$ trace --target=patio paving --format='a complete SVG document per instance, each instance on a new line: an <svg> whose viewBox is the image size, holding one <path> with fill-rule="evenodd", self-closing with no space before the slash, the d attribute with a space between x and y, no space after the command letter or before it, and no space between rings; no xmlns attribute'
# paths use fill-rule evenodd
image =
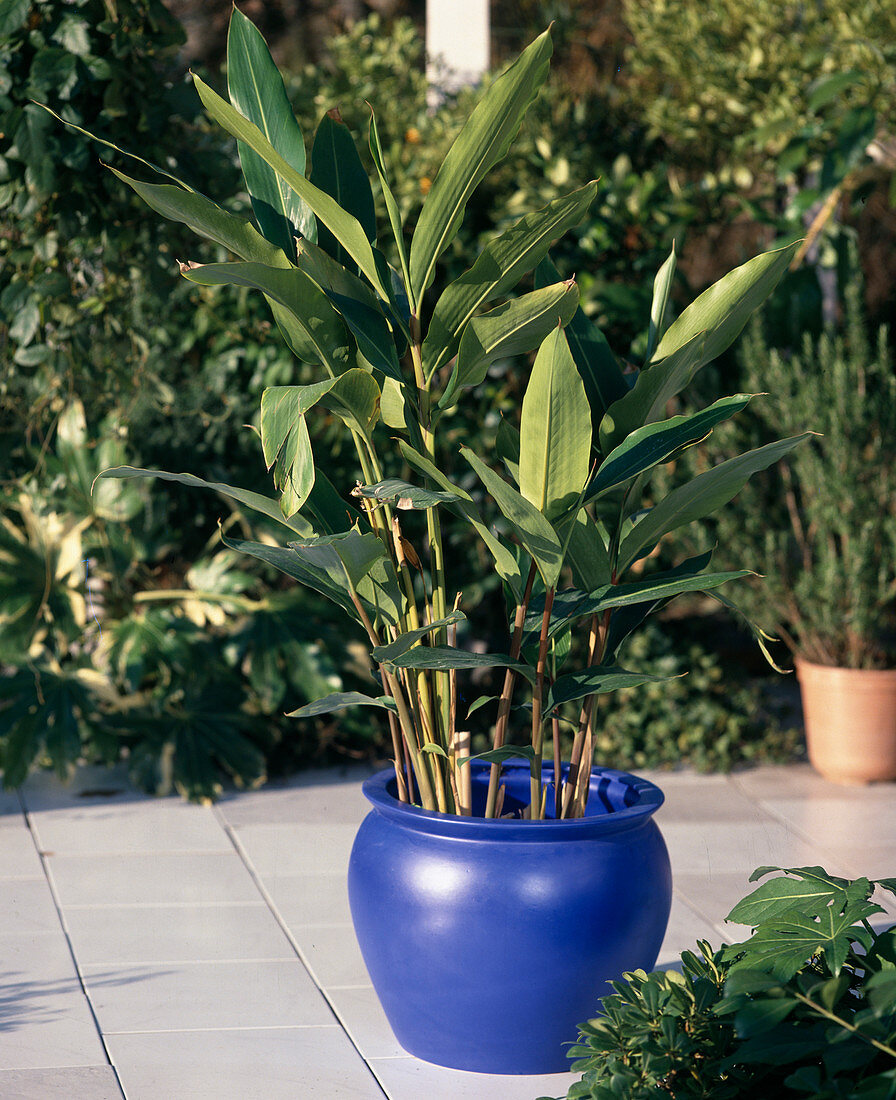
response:
<svg viewBox="0 0 896 1100"><path fill-rule="evenodd" d="M214 807L189 806L177 798L153 799L134 791L119 772L83 769L69 788L44 773L32 777L20 793L0 793L0 1097L16 1100L383 1100L524 1100L564 1094L573 1075L537 1077L486 1076L441 1069L411 1058L397 1045L373 992L351 929L344 877L354 833L367 808L360 789L366 769L308 772L285 784L227 797ZM671 853L675 890L671 920L658 965L670 964L700 937L717 944L745 931L724 926L723 916L748 889L747 876L758 865L824 865L832 874L878 878L896 875L896 784L857 788L834 786L801 766L760 768L726 777L676 773L649 774L668 796L657 818ZM893 897L881 898L893 914Z"/></svg>

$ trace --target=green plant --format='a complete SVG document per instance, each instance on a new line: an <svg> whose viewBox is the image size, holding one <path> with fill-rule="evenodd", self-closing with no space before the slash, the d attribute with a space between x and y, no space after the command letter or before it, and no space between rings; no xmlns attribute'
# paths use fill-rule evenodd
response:
<svg viewBox="0 0 896 1100"><path fill-rule="evenodd" d="M613 760L615 766L631 771L656 768L688 766L702 772L729 771L738 764L789 761L799 755L802 740L800 732L764 689L764 681L741 676L695 631L692 639L672 624L649 622L627 642L626 662L657 678L644 684L609 694L601 702L600 720L595 731L595 749L598 760Z"/></svg>
<svg viewBox="0 0 896 1100"><path fill-rule="evenodd" d="M652 472L750 402L746 394L723 398L693 416L664 420L666 402L737 337L752 310L770 294L793 255L793 247L762 255L729 274L672 321L667 307L675 253L657 275L645 367L631 386L601 334L578 309L575 283L561 280L546 255L551 242L584 219L597 191L593 182L525 216L485 246L474 264L432 302L428 296L438 261L456 235L472 192L507 149L548 71L551 38L546 31L488 88L445 157L408 241L382 163L375 118L371 117L369 149L384 196L398 269L379 250L372 189L346 126L331 112L317 127L308 177L302 136L264 42L250 22L235 9L228 46L228 103L198 77L193 78L207 112L238 140L242 169L262 233L180 182L146 183L115 172L156 210L225 246L240 259L222 264L181 263L181 274L197 284L253 286L266 296L286 342L300 361L317 363L324 375L311 384L269 387L262 396L260 436L280 500L190 475L118 466L101 477L156 477L214 489L287 528L287 547L222 536L225 544L273 566L332 600L365 629L382 693L337 692L292 713L306 718L361 703L387 712L400 795L431 809L470 814L468 711L459 710L458 678L467 671L503 671L491 750L476 756L492 764L487 817L501 812L500 762L517 755L531 760L531 817L544 818L548 791L541 775L548 734L553 737L558 817L584 813L592 755L594 704L599 694L652 679L614 663L626 637L653 611L681 592L713 590L748 571L706 573L712 553L702 553L660 574L641 576L641 562L668 532L730 501L753 473L779 460L806 437L802 434L740 455L654 500L646 489ZM467 620L448 578L441 510L453 511L486 545L514 610L507 653L456 645ZM474 476L469 492L452 473L459 442L451 438L452 413L500 357L537 350L518 419L497 425L494 446L509 476L503 477L466 445L458 452ZM335 488L313 457L307 421L322 415L338 418L349 429L363 481ZM528 744L510 743L510 716L517 680L531 685L524 723ZM559 767L560 722L575 729L568 776ZM483 306L503 299L534 268L536 289L481 313ZM575 672L561 671L578 634L587 637ZM404 464L403 476L387 476L385 453ZM398 450L380 445L397 432Z"/></svg>
<svg viewBox="0 0 896 1100"><path fill-rule="evenodd" d="M669 1096L710 1100L810 1096L818 1100L890 1100L896 1093L896 925L875 931L868 919L884 909L870 900L875 885L896 894L896 880L848 880L832 877L820 867L788 868L761 867L751 875L751 882L780 869L785 876L769 879L736 905L725 920L753 927L750 939L714 950L704 941L681 955L681 970L629 973L602 1002L602 1015L581 1026L579 1040L570 1050L574 1072L583 1072L583 1079L569 1089L566 1100L644 1100Z"/></svg>
<svg viewBox="0 0 896 1100"><path fill-rule="evenodd" d="M625 18L633 37L626 61L632 82L629 92L654 133L690 162L715 173L763 173L773 178L782 170L803 166L809 153L821 158L830 148L829 136L851 115L871 111L884 126L894 123L892 92L896 75L896 14L887 0L830 0L809 6L796 0L759 0L747 7L732 0L710 0L698 6L683 0L660 0L650 5L624 0ZM818 126L821 106L829 109L826 126Z"/></svg>
<svg viewBox="0 0 896 1100"><path fill-rule="evenodd" d="M718 444L727 454L757 444L799 423L811 423L820 436L796 453L788 468L770 472L749 485L730 509L708 527L684 534L685 540L718 538L720 559L729 565L748 556L766 577L761 585L748 580L742 588L741 603L750 615L784 639L792 651L815 663L854 668L889 667L896 656L896 580L892 565L896 551L896 506L891 475L896 461L896 376L886 328L869 339L863 315L861 282L855 276L846 283L844 328L813 338L805 334L799 350L772 348L758 321L741 344L742 385L751 392L768 392Z"/></svg>

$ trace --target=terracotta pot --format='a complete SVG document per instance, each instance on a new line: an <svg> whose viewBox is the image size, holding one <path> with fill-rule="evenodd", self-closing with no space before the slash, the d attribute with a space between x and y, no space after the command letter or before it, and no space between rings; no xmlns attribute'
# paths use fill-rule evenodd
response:
<svg viewBox="0 0 896 1100"><path fill-rule="evenodd" d="M876 781L896 780L896 670L862 670L818 665L797 658L796 667L803 704L806 738L810 762L818 772L831 781L846 784L865 784Z"/></svg>

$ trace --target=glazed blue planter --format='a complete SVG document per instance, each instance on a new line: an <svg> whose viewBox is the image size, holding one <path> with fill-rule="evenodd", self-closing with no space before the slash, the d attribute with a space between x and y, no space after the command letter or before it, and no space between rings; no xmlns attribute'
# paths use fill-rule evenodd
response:
<svg viewBox="0 0 896 1100"><path fill-rule="evenodd" d="M370 977L398 1041L412 1055L441 1066L486 1073L537 1074L567 1071L566 1045L576 1038L576 1025L596 1015L599 999L610 991L606 983L633 969L653 969L665 931L671 905L671 874L667 849L653 818L664 794L651 782L611 769L594 769L586 817L577 820L515 821L453 816L424 810L397 801L393 771L384 771L366 781L362 790L373 806L356 836L349 867L349 895L355 930ZM528 804L529 764L513 761L505 766L505 811ZM483 812L488 779L488 765L473 763L474 812Z"/></svg>

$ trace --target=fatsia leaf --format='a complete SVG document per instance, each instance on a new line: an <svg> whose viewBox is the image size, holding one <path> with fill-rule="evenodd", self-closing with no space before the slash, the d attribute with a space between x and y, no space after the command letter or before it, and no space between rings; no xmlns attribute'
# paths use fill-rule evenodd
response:
<svg viewBox="0 0 896 1100"><path fill-rule="evenodd" d="M461 447L461 454L472 467L517 537L536 563L546 585L550 588L556 584L563 562L563 549L551 524L537 508L492 470L467 448Z"/></svg>
<svg viewBox="0 0 896 1100"><path fill-rule="evenodd" d="M770 295L788 268L799 246L799 241L786 247L761 254L725 275L687 307L666 331L656 347L653 360L663 360L701 333L706 333L706 340L703 350L703 362L709 362L717 358L739 335L750 316Z"/></svg>
<svg viewBox="0 0 896 1100"><path fill-rule="evenodd" d="M387 645L376 647L372 650L372 656L377 662L394 663L398 657L407 652L425 637L444 627L466 619L465 615L459 611L454 611L446 617L432 622L422 627L406 632Z"/></svg>
<svg viewBox="0 0 896 1100"><path fill-rule="evenodd" d="M229 98L234 107L257 126L270 143L299 174L305 174L305 148L302 134L288 99L282 78L259 31L235 6L232 11L227 38L227 77ZM315 216L302 200L257 153L241 141L238 146L243 173L257 221L266 238L281 248L290 259L295 255L294 238L297 234L314 239L316 232Z"/></svg>
<svg viewBox="0 0 896 1100"><path fill-rule="evenodd" d="M254 262L238 262L200 265L191 263L180 265L181 273L190 281L204 285L239 285L260 289L271 300L283 307L289 314L287 338L291 348L303 361L318 363L333 375L341 374L352 365L352 341L339 314L326 295L304 271L296 267L281 269ZM280 321L282 315L275 311L275 317Z"/></svg>
<svg viewBox="0 0 896 1100"><path fill-rule="evenodd" d="M337 109L332 109L323 116L316 130L311 153L312 168L310 178L314 185L337 201L339 206L357 219L370 243L376 241L376 223L374 203L369 179L359 157L353 138ZM325 225L318 230L318 244L342 265L349 265L349 254Z"/></svg>
<svg viewBox="0 0 896 1100"><path fill-rule="evenodd" d="M245 118L194 74L193 79L201 100L209 114L232 135L253 149L305 202L345 249L381 296L388 299L388 292L382 284L372 248L363 228L356 218L342 209L334 199L307 180L290 165L270 143L256 126Z"/></svg>
<svg viewBox="0 0 896 1100"><path fill-rule="evenodd" d="M592 449L600 451L598 428L607 409L629 392L629 386L604 335L579 307L566 328L567 339L572 355L583 381L591 410L593 431L592 436ZM560 275L550 258L546 255L535 270L535 286L539 287L558 281Z"/></svg>
<svg viewBox="0 0 896 1100"><path fill-rule="evenodd" d="M472 319L465 328L454 368L447 386L439 401L439 408L449 408L458 401L460 388L477 386L483 381L491 363L500 358L523 354L535 350L556 327L569 321L578 306L578 287L570 280L531 292Z"/></svg>
<svg viewBox="0 0 896 1100"><path fill-rule="evenodd" d="M750 880L773 871L783 871L785 875L768 880L734 906L726 917L726 921L754 927L765 921L773 920L794 907L816 916L831 905L842 906L848 899L849 880L831 876L820 866L795 868L762 867L755 870ZM866 898L870 897L873 885L866 879L862 879L861 894Z"/></svg>
<svg viewBox="0 0 896 1100"><path fill-rule="evenodd" d="M563 331L559 326L544 341L538 351L522 404L520 428L520 453L519 482L521 494L549 520L557 518L570 508L581 492L588 476L592 427L588 399Z"/></svg>
<svg viewBox="0 0 896 1100"><path fill-rule="evenodd" d="M395 709L395 702L390 696L371 697L355 691L332 694L288 713L286 717L306 718L334 712L354 706L371 706L391 710Z"/></svg>
<svg viewBox="0 0 896 1100"><path fill-rule="evenodd" d="M704 439L714 426L745 408L753 395L736 394L719 400L700 412L647 425L633 432L606 457L590 485L585 498L587 502L670 459L682 448Z"/></svg>
<svg viewBox="0 0 896 1100"><path fill-rule="evenodd" d="M732 499L743 487L752 475L776 462L809 437L812 433L805 434L774 442L731 459L699 475L689 482L671 491L623 538L619 553L619 572L621 573L640 557L654 548L664 534L711 513Z"/></svg>
<svg viewBox="0 0 896 1100"><path fill-rule="evenodd" d="M424 368L427 378L450 361L457 352L464 328L485 303L507 293L545 257L551 244L583 219L597 192L597 182L591 182L575 192L557 199L538 211L527 215L504 233L488 242L471 268L448 286L436 302L422 350ZM546 282L554 283L561 280L557 273Z"/></svg>
<svg viewBox="0 0 896 1100"><path fill-rule="evenodd" d="M156 478L215 491L278 522L296 533L304 535L313 534L311 526L303 517L294 515L288 518L283 515L276 501L253 492L221 483L212 483L189 473L176 473L125 466L121 466L102 471L97 478Z"/></svg>
<svg viewBox="0 0 896 1100"><path fill-rule="evenodd" d="M732 968L742 965L764 970L783 981L788 981L815 955L822 954L833 976L839 975L853 943L860 943L867 949L871 941L870 935L857 923L882 910L848 889L846 901L828 905L815 914L795 906L760 925L746 944L729 945L724 952L724 958L734 960ZM737 961L740 955L746 955L742 962Z"/></svg>
<svg viewBox="0 0 896 1100"><path fill-rule="evenodd" d="M552 47L549 31L545 31L525 49L518 59L489 86L449 150L425 201L412 238L409 258L410 292L417 305L434 278L435 263L459 230L467 202L475 189L496 162L506 154L525 114L547 76Z"/></svg>

